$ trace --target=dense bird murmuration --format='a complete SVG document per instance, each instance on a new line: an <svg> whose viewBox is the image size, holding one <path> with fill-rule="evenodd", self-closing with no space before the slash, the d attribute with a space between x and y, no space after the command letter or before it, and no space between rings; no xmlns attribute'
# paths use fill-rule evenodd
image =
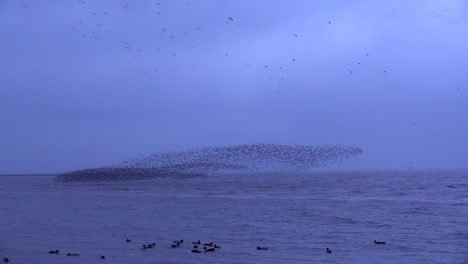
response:
<svg viewBox="0 0 468 264"><path fill-rule="evenodd" d="M302 171L337 163L354 157L362 153L362 149L357 147L341 146L310 146L266 144L252 144L223 147L205 147L176 152L160 153L121 162L105 167L91 168L66 172L57 176L56 180L63 182L86 182L140 180L165 177L184 178L189 178L202 176L219 171L230 170L249 172L267 172Z"/></svg>

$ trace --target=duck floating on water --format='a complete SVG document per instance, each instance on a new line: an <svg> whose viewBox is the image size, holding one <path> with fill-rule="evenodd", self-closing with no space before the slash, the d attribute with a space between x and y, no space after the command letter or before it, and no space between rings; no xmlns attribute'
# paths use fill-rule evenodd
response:
<svg viewBox="0 0 468 264"><path fill-rule="evenodd" d="M326 253L332 254L331 253L333 252L328 248L326 248Z"/></svg>
<svg viewBox="0 0 468 264"><path fill-rule="evenodd" d="M59 252L58 248L57 250L53 250L48 252L50 254L58 254Z"/></svg>
<svg viewBox="0 0 468 264"><path fill-rule="evenodd" d="M79 254L77 253L67 253L67 256L79 256Z"/></svg>
<svg viewBox="0 0 468 264"><path fill-rule="evenodd" d="M383 241L378 241L374 240L374 244L379 244L384 245L387 243Z"/></svg>
<svg viewBox="0 0 468 264"><path fill-rule="evenodd" d="M257 247L257 250L268 250L268 247Z"/></svg>

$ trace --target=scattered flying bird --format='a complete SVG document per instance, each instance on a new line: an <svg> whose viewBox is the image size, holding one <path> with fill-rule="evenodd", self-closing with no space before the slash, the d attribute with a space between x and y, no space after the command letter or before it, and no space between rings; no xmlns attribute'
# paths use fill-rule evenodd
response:
<svg viewBox="0 0 468 264"><path fill-rule="evenodd" d="M331 24L330 20L329 22L328 20L328 24Z"/></svg>
<svg viewBox="0 0 468 264"><path fill-rule="evenodd" d="M296 35L295 33L294 37L298 37L297 33Z"/></svg>
<svg viewBox="0 0 468 264"><path fill-rule="evenodd" d="M228 19L231 19L229 20L234 21L232 17L228 17Z"/></svg>
<svg viewBox="0 0 468 264"><path fill-rule="evenodd" d="M387 73L387 71L385 70L383 70L382 73Z"/></svg>

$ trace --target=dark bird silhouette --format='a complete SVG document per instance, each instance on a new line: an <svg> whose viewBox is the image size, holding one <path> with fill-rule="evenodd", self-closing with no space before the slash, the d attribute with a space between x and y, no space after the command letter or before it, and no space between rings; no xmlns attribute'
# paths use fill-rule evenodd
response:
<svg viewBox="0 0 468 264"><path fill-rule="evenodd" d="M294 37L298 37L297 33L296 35L295 33Z"/></svg>
<svg viewBox="0 0 468 264"><path fill-rule="evenodd" d="M47 253L52 254L58 254L59 252L58 248L57 250L50 251Z"/></svg>
<svg viewBox="0 0 468 264"><path fill-rule="evenodd" d="M79 256L79 254L77 253L67 253L67 256Z"/></svg>
<svg viewBox="0 0 468 264"><path fill-rule="evenodd" d="M232 17L227 17L232 21L234 21Z"/></svg>
<svg viewBox="0 0 468 264"><path fill-rule="evenodd" d="M293 58L292 60L294 63L295 59L295 58Z"/></svg>
<svg viewBox="0 0 468 264"><path fill-rule="evenodd" d="M326 253L332 254L331 253L333 252L328 248L326 248Z"/></svg>
<svg viewBox="0 0 468 264"><path fill-rule="evenodd" d="M268 250L268 247L257 247L257 250Z"/></svg>
<svg viewBox="0 0 468 264"><path fill-rule="evenodd" d="M383 241L378 241L374 240L374 244L379 244L384 245L387 243Z"/></svg>
<svg viewBox="0 0 468 264"><path fill-rule="evenodd" d="M105 259L105 256L101 255L100 258L101 259Z"/></svg>
<svg viewBox="0 0 468 264"><path fill-rule="evenodd" d="M9 261L9 259L7 258L3 258L3 261L6 263L10 262Z"/></svg>
<svg viewBox="0 0 468 264"><path fill-rule="evenodd" d="M131 242L131 240L127 238L126 240L127 244L129 242Z"/></svg>
<svg viewBox="0 0 468 264"><path fill-rule="evenodd" d="M328 21L328 24L331 24L331 21Z"/></svg>

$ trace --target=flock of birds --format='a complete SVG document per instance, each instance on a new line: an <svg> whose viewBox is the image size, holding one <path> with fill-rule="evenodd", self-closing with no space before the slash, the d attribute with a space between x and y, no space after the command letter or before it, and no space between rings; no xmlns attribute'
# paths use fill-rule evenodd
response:
<svg viewBox="0 0 468 264"><path fill-rule="evenodd" d="M148 6L149 13L154 15L158 26L152 25L145 28L150 31L140 38L142 39L160 44L148 49L148 44L142 44L142 42L137 42L138 38L131 40L122 39L122 44L119 49L114 46L107 46L104 52L109 53L126 54L135 59L146 58L155 52L161 52L166 54L162 56L177 57L177 52L188 54L197 54L201 48L198 44L210 37L210 27L207 25L201 26L188 21L188 23L182 30L180 25L177 29L170 30L171 25L160 18L169 18L165 15L171 16L169 9L171 3L154 1L152 6ZM70 27L77 35L84 39L91 39L97 41L110 37L114 30L109 22L109 18L116 13L126 12L131 10L134 4L130 2L126 3L121 6L121 11L117 11L114 6L113 11L95 10L92 4L82 0L77 0L76 3L82 6L89 6L88 12L88 17L78 19ZM292 51L289 55L289 61L284 61L273 65L266 63L254 62L246 60L242 66L258 70L261 75L276 84L274 87L280 88L284 82L287 75L286 69L293 68L291 64L296 62L296 57ZM238 32L244 30L245 23L239 23L238 19L232 16L225 16L224 23L228 26L237 28L226 29L225 31ZM145 74L158 74L158 72L164 65L165 60L157 60L140 71ZM227 57L231 55L227 49L219 53L220 57ZM289 36L297 39L301 38L300 34L292 32ZM198 62L190 63L191 69L195 68ZM156 41L147 36L155 37L159 36L160 40ZM356 69L350 69L348 73L352 74L356 72ZM191 3L187 2L185 7L190 7ZM331 21L327 21L329 26L333 26ZM179 49L183 44L186 49ZM22 8L29 7L23 3ZM182 60L183 63L187 64L187 60ZM144 61L141 65L148 65ZM381 73L388 73L385 69ZM368 58L370 53L365 53ZM361 60L356 65L361 65Z"/></svg>
<svg viewBox="0 0 468 264"><path fill-rule="evenodd" d="M216 244L212 242L207 243L203 243L199 240L191 243L190 249L192 253L204 253L213 252L217 249L221 249L221 246ZM180 248L184 244L184 240L183 239L179 240L174 240L170 248ZM144 244L140 249L145 250L156 248L156 243L152 242L154 243ZM268 251L270 247L263 247L257 246L255 250ZM52 250L47 253L52 254L58 255L60 251L57 248L56 250ZM374 244L379 245L384 245L387 243L383 241L378 241L374 240ZM78 253L67 253L66 256L72 256L77 257L81 255ZM331 249L327 247L325 252L329 254L332 253ZM8 258L3 258L4 263L7 263L11 260ZM106 259L105 255L101 255L99 259ZM126 242L129 243L133 241L128 238L127 237Z"/></svg>
<svg viewBox="0 0 468 264"><path fill-rule="evenodd" d="M339 146L311 146L267 144L250 144L225 147L205 147L176 152L160 153L125 161L106 167L92 168L66 172L57 176L56 180L60 182L72 182L81 181L85 182L135 180L165 177L186 178L204 176L222 170L230 170L248 172L275 172L302 171L343 161L360 155L362 151L359 147Z"/></svg>

